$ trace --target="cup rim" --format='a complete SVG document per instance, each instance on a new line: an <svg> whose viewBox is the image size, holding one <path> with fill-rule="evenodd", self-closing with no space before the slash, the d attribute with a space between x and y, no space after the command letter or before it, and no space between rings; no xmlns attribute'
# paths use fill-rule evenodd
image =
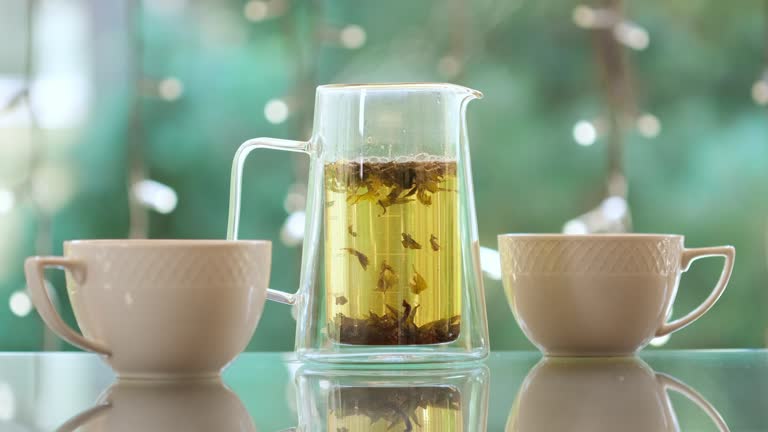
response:
<svg viewBox="0 0 768 432"><path fill-rule="evenodd" d="M64 241L64 245L82 245L86 246L91 245L122 247L221 247L250 246L267 246L271 245L271 241L267 240L236 240L214 239L78 239Z"/></svg>
<svg viewBox="0 0 768 432"><path fill-rule="evenodd" d="M650 233L603 233L581 234L538 233L506 233L497 235L498 240L507 239L540 239L544 240L569 239L581 239L585 240L594 239L619 240L636 239L684 239L684 235L678 234Z"/></svg>

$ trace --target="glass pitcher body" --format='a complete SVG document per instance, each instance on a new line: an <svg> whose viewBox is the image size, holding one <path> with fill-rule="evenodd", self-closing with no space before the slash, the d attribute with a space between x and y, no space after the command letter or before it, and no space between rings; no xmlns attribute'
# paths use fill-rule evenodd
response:
<svg viewBox="0 0 768 432"><path fill-rule="evenodd" d="M268 147L309 153L310 167L300 287L295 295L271 290L268 298L298 307L296 349L301 359L334 362L359 362L363 363L468 361L485 357L488 351L487 329L465 119L466 103L481 96L480 92L450 84L321 85L317 91L313 134L307 143L261 138L244 142L234 159L228 239L237 238L242 165L248 153L255 148Z"/></svg>

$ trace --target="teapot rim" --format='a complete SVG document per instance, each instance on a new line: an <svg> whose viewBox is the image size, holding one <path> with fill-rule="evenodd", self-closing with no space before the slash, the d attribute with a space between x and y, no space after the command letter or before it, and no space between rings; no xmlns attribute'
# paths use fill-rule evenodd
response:
<svg viewBox="0 0 768 432"><path fill-rule="evenodd" d="M483 97L482 92L461 85L444 82L384 82L380 83L341 83L325 84L317 87L318 92L323 91L367 90L456 90L470 94L478 99Z"/></svg>

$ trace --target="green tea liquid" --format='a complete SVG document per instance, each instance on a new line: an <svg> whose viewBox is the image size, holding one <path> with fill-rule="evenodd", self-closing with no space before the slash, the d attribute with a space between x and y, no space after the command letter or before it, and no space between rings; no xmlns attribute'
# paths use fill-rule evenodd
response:
<svg viewBox="0 0 768 432"><path fill-rule="evenodd" d="M459 333L461 308L461 266L458 218L457 166L455 161L437 160L372 161L341 161L325 165L325 277L329 335L338 343L376 345L399 345L443 343L455 340Z"/></svg>

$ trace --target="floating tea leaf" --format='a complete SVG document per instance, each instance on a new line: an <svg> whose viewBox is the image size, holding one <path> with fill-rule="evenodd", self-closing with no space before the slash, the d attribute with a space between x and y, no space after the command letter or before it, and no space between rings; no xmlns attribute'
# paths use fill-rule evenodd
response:
<svg viewBox="0 0 768 432"><path fill-rule="evenodd" d="M431 246L434 251L439 251L440 247L437 237L433 234L432 234L430 238L430 242Z"/></svg>
<svg viewBox="0 0 768 432"><path fill-rule="evenodd" d="M382 215L386 214L387 208L388 207L395 204L404 204L413 200L407 197L411 195L401 196L403 189L400 185L395 185L390 191L385 198L381 199L377 202L383 209Z"/></svg>
<svg viewBox="0 0 768 432"><path fill-rule="evenodd" d="M353 225L350 224L348 227L348 233L353 237L357 237L357 231L356 233L353 229Z"/></svg>
<svg viewBox="0 0 768 432"><path fill-rule="evenodd" d="M335 201L328 201L327 203L326 201L325 207L328 208L332 207L333 206Z"/></svg>
<svg viewBox="0 0 768 432"><path fill-rule="evenodd" d="M413 249L421 249L422 246L417 242L413 239L413 237L406 233L402 233L402 239L401 244L402 242L403 247Z"/></svg>
<svg viewBox="0 0 768 432"><path fill-rule="evenodd" d="M428 288L427 285L426 280L419 274L414 266L413 268L414 274L411 281L409 283L411 290L414 294L419 294Z"/></svg>
<svg viewBox="0 0 768 432"><path fill-rule="evenodd" d="M348 303L348 299L345 296L341 295L343 296L337 296L335 300L335 304L338 305L346 305L344 304Z"/></svg>
<svg viewBox="0 0 768 432"><path fill-rule="evenodd" d="M349 195L347 198L347 202L351 204L356 204L362 201L375 201L378 196L377 189L370 189L363 194L359 195Z"/></svg>
<svg viewBox="0 0 768 432"><path fill-rule="evenodd" d="M456 163L437 161L432 162L418 161L363 162L351 161L337 161L326 166L326 187L334 191L347 193L347 203L354 204L366 201L380 205L383 211L382 215L386 213L388 207L413 201L412 195L416 195L416 199L421 203L428 206L432 204L432 195L444 190L438 186L445 180L446 175L456 175Z"/></svg>
<svg viewBox="0 0 768 432"><path fill-rule="evenodd" d="M425 190L421 189L419 189L417 193L417 199L423 204L427 206L431 205L432 203L432 198Z"/></svg>
<svg viewBox="0 0 768 432"><path fill-rule="evenodd" d="M398 283L399 279L394 269L388 264L387 264L385 260L382 264L377 283L376 291L385 292L394 286Z"/></svg>
<svg viewBox="0 0 768 432"><path fill-rule="evenodd" d="M358 258L360 265L364 268L362 269L367 270L367 266L369 265L369 260L367 256L361 252L355 249L351 248L343 248L341 249L347 251L352 255L353 255Z"/></svg>

